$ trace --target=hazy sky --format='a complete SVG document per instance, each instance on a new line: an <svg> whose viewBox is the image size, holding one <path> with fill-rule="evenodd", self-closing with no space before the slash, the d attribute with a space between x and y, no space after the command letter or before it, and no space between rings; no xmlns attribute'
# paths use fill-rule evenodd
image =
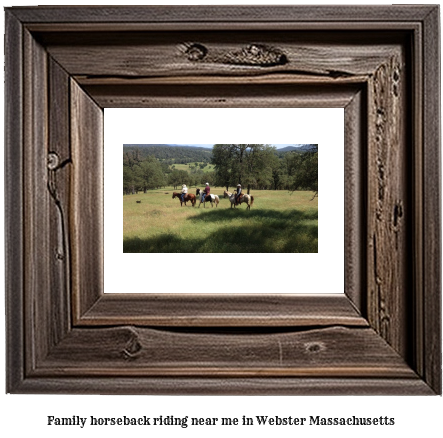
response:
<svg viewBox="0 0 443 438"><path fill-rule="evenodd" d="M211 147L214 145L212 144L185 144L188 146L205 147ZM286 147L287 146L293 146L296 144L271 144L271 146L275 146L277 149ZM177 145L180 146L180 144Z"/></svg>

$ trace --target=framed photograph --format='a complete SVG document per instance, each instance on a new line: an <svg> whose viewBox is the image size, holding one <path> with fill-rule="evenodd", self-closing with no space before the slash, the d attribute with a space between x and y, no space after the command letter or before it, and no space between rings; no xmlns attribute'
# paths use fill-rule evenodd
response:
<svg viewBox="0 0 443 438"><path fill-rule="evenodd" d="M6 8L5 131L5 194L7 337L7 393L225 394L441 394L440 66L438 6L259 6L150 7L42 7ZM104 235L107 220L104 210L104 122L107 108L255 109L342 108L344 113L343 178L344 183L343 282L328 277L324 260L315 267L317 275L326 278L324 293L312 294L308 287L275 277L273 289L252 291L227 288L225 293L164 293L164 285L148 262L144 267L145 293L106 293Z"/></svg>

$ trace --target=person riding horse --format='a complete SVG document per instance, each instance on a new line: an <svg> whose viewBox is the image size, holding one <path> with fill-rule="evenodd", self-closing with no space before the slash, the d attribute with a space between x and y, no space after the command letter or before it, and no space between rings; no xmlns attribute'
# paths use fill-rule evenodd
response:
<svg viewBox="0 0 443 438"><path fill-rule="evenodd" d="M206 184L203 195L202 196L202 202L204 202L205 198L210 194L210 190L209 183L206 183Z"/></svg>
<svg viewBox="0 0 443 438"><path fill-rule="evenodd" d="M182 192L181 199L183 203L187 194L188 190L185 183L184 185L183 183L182 188Z"/></svg>
<svg viewBox="0 0 443 438"><path fill-rule="evenodd" d="M241 186L239 183L237 186L237 192L235 198L235 205L238 205L240 197L242 196L241 191L242 191Z"/></svg>

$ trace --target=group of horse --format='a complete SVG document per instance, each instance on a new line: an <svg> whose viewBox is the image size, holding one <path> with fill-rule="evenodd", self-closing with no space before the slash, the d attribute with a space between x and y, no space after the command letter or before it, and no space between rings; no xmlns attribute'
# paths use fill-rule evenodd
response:
<svg viewBox="0 0 443 438"><path fill-rule="evenodd" d="M196 194L186 194L182 201L182 193L173 192L172 198L179 198L181 206L184 204L186 205L189 200L194 208L198 198L200 201L199 208L202 202L205 208L207 202L211 202L211 208L215 202L216 208L220 201L217 195L210 194L203 198L204 192L197 187Z"/></svg>
<svg viewBox="0 0 443 438"><path fill-rule="evenodd" d="M182 201L182 193L177 192L173 192L172 199L179 198L181 206L189 201L190 201L194 208L198 198L200 201L199 208L202 202L206 208L206 202L210 202L212 208L215 202L216 208L220 202L218 195L209 194L203 198L204 192L197 187L196 194L186 194ZM254 201L254 197L248 194L241 194L239 198L236 203L236 194L228 191L224 191L224 198L229 198L231 204L231 208L236 206L238 204L247 203L247 209L250 209Z"/></svg>

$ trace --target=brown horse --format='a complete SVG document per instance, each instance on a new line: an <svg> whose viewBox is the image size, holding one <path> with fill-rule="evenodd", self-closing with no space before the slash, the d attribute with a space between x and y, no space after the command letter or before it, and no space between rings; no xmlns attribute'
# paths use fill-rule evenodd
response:
<svg viewBox="0 0 443 438"><path fill-rule="evenodd" d="M181 198L182 193L174 192L173 191L172 199L173 199L177 197L179 198L181 205L182 206L184 202L186 207L186 202L189 201L190 201L193 207L195 207L196 200L196 196L192 194L187 194L184 196L184 200L183 202Z"/></svg>

